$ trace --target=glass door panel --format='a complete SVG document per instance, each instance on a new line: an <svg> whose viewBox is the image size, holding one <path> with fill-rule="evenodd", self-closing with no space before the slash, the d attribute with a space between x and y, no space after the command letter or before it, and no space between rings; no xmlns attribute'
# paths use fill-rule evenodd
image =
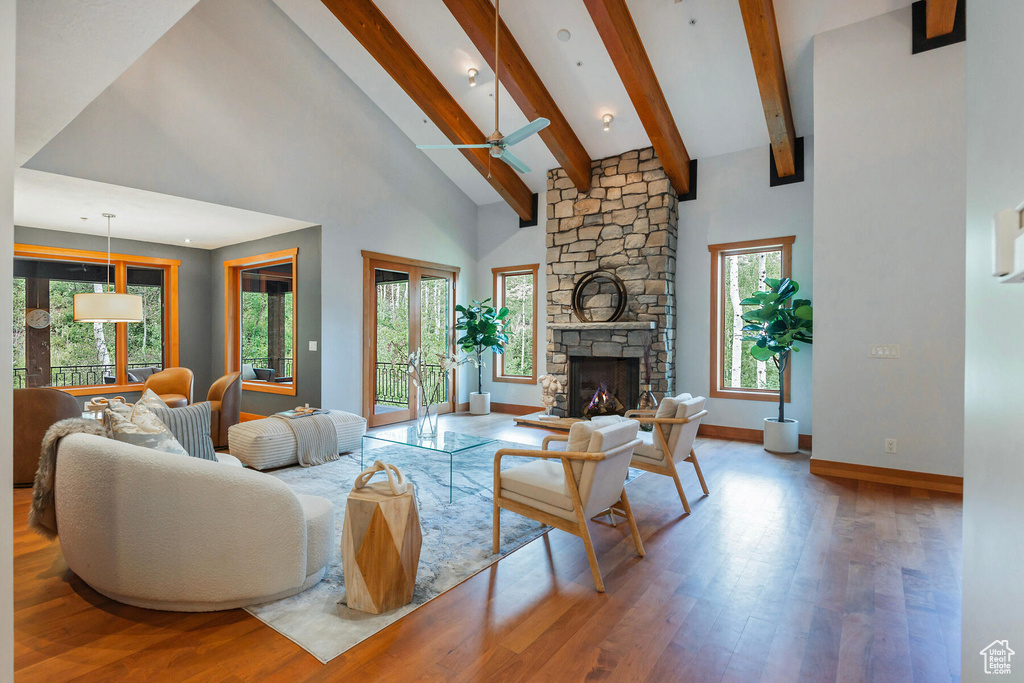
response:
<svg viewBox="0 0 1024 683"><path fill-rule="evenodd" d="M411 394L407 365L410 353L412 297L411 284L413 280L409 272L384 268L374 268L375 332L373 383L373 424L380 425L411 419L414 415L412 408L416 397Z"/></svg>
<svg viewBox="0 0 1024 683"><path fill-rule="evenodd" d="M442 412L448 408L450 384L442 369L442 362L450 352L451 338L451 276L447 274L436 274L425 270L420 277L421 304L420 309L420 344L422 351L422 374L428 400L432 404L442 404L440 408Z"/></svg>

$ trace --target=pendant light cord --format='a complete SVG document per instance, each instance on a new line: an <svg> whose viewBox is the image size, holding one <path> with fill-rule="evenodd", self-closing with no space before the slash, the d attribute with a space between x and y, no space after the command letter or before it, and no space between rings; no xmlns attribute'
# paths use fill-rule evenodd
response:
<svg viewBox="0 0 1024 683"><path fill-rule="evenodd" d="M107 218L108 224L108 236L107 234L108 247L106 277L106 286L105 293L109 288L110 282L109 278L110 274L111 254L111 220L115 214L105 213L102 215Z"/></svg>

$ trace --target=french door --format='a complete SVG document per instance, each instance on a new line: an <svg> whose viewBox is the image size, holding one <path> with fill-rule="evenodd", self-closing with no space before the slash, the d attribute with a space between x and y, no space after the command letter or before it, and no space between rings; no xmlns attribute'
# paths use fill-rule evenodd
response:
<svg viewBox="0 0 1024 683"><path fill-rule="evenodd" d="M453 331L455 291L458 269L452 267L364 252L364 296L363 411L370 427L415 419L421 390L429 402L438 405L438 412L445 413L455 410L454 373L442 370L442 361L453 349ZM418 390L408 372L410 354L420 352L421 386Z"/></svg>

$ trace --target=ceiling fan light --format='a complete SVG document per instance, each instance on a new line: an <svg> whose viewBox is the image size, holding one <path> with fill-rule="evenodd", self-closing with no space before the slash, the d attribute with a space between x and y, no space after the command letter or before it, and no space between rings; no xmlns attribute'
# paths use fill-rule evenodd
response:
<svg viewBox="0 0 1024 683"><path fill-rule="evenodd" d="M603 129L605 132L610 131L610 125L614 118L612 114L608 113L602 116L603 125Z"/></svg>
<svg viewBox="0 0 1024 683"><path fill-rule="evenodd" d="M471 68L467 71L468 75L469 83L470 87L475 87L477 84L476 77L478 73L477 69Z"/></svg>

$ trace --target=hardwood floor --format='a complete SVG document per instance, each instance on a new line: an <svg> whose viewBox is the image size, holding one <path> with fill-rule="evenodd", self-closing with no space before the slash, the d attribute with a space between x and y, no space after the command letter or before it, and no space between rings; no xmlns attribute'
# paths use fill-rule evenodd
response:
<svg viewBox="0 0 1024 683"><path fill-rule="evenodd" d="M614 680L648 681L939 681L960 679L961 500L955 495L809 475L807 454L775 457L754 444L701 439L696 448L712 494L702 498L692 466L679 469L694 512L684 517L670 478L647 474L629 485L628 492L648 555L637 558L626 526L595 525L594 540L608 592L595 593L581 540L558 531L548 533L325 665L242 610L204 614L163 613L125 606L98 595L67 570L57 543L46 541L25 528L31 491L15 490L15 668L18 681L119 680L227 681L251 680L540 681ZM513 426L511 416L472 417L442 416L443 427L537 445L547 432Z"/></svg>

